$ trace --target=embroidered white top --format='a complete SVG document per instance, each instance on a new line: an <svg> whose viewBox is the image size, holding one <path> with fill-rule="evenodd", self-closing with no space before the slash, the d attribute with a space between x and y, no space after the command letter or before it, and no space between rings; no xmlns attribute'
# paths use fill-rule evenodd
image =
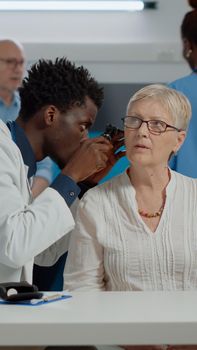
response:
<svg viewBox="0 0 197 350"><path fill-rule="evenodd" d="M134 190L126 173L124 173L108 182L89 190L80 202L76 218L76 227L71 236L68 258L66 265L64 278L65 282L65 289L85 291L92 290L97 291L101 290L116 291L165 290L197 290L197 180L186 177L170 170L171 178L166 190L166 203L158 227L154 233L148 228L138 213Z"/></svg>

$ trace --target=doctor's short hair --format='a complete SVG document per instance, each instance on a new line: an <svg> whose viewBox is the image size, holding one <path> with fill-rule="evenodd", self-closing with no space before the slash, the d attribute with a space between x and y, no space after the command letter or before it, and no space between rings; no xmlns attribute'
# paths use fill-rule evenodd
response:
<svg viewBox="0 0 197 350"><path fill-rule="evenodd" d="M127 110L127 115L129 115L128 111L132 105L136 102L146 99L152 99L156 101L156 102L160 102L162 106L171 117L173 125L179 129L183 130L187 130L191 116L191 106L189 101L185 95L173 89L161 84L152 84L147 86L146 86L141 89L134 94L130 99L128 103Z"/></svg>
<svg viewBox="0 0 197 350"><path fill-rule="evenodd" d="M53 105L60 110L60 112L65 113L77 103L80 107L85 104L85 99L87 96L92 99L97 108L101 107L103 100L103 88L101 88L96 80L92 77L87 69L82 66L77 67L74 63L70 62L67 58L63 57L64 58L56 58L54 61L41 59L30 68L27 73L27 77L24 78L22 86L19 90L21 101L21 109L19 114L22 119L26 121L33 117L39 110L48 105Z"/></svg>

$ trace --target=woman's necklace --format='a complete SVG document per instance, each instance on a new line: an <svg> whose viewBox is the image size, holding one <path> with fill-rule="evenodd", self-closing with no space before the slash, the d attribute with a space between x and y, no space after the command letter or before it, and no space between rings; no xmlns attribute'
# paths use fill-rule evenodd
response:
<svg viewBox="0 0 197 350"><path fill-rule="evenodd" d="M163 201L163 203L159 210L153 213L149 213L144 211L140 209L138 209L138 213L141 214L139 215L147 218L153 218L160 217L162 215L164 208L166 199L166 195L165 194ZM131 181L131 177L129 173L129 169L127 169L127 173ZM168 168L168 174L170 180L170 172Z"/></svg>
<svg viewBox="0 0 197 350"><path fill-rule="evenodd" d="M162 205L160 209L159 210L159 211L152 213L145 212L142 210L138 209L138 211L141 217L142 216L148 218L152 218L159 217L161 216L164 209L164 205Z"/></svg>
<svg viewBox="0 0 197 350"><path fill-rule="evenodd" d="M142 216L148 218L154 218L159 217L161 216L164 209L166 198L166 194L163 199L163 203L159 210L153 213L149 213L144 211L140 209L138 209L138 211L141 217Z"/></svg>

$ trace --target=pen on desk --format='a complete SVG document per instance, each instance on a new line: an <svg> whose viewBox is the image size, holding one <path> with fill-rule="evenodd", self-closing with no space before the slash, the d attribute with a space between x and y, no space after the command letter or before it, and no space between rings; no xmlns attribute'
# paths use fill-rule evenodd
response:
<svg viewBox="0 0 197 350"><path fill-rule="evenodd" d="M55 294L49 295L45 295L40 299L33 299L31 300L31 304L38 304L42 302L47 302L60 299L65 295L61 293L57 293Z"/></svg>
<svg viewBox="0 0 197 350"><path fill-rule="evenodd" d="M47 301L59 299L63 297L63 294L61 293L55 293L57 294L48 295L44 295L42 298L43 301Z"/></svg>

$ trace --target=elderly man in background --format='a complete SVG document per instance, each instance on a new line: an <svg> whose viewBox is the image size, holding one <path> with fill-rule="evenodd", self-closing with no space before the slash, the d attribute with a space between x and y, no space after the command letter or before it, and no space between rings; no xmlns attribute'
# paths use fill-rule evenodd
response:
<svg viewBox="0 0 197 350"><path fill-rule="evenodd" d="M25 61L25 57L23 48L21 44L17 42L10 40L0 40L0 117L5 123L9 120L15 120L18 115L20 108L20 100L19 95L17 90L21 85L24 73Z"/></svg>

